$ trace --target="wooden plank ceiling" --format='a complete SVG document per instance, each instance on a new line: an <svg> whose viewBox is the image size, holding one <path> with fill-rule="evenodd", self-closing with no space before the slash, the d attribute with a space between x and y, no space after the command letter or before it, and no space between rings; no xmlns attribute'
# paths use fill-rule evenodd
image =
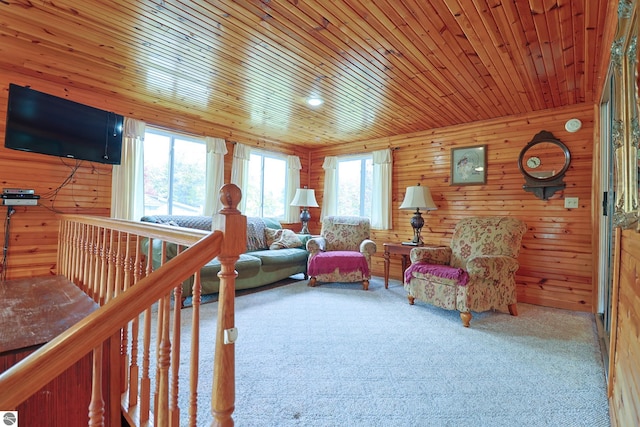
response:
<svg viewBox="0 0 640 427"><path fill-rule="evenodd" d="M0 68L55 82L71 90L77 88L137 102L152 103L179 111L186 118L200 118L215 124L214 128L230 136L235 129L269 141L279 141L309 147L373 139L537 110L593 101L602 77L597 64L609 48L601 45L607 6L606 0L252 0L235 2L230 0L113 1L61 0L52 1L0 0ZM315 94L325 101L320 107L310 108L305 100Z"/></svg>

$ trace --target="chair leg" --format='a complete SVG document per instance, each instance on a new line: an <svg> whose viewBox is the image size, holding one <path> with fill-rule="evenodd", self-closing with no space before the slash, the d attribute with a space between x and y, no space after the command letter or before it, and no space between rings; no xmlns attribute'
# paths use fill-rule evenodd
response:
<svg viewBox="0 0 640 427"><path fill-rule="evenodd" d="M512 316L518 316L517 308L517 304L515 303L508 305L508 307L509 311Z"/></svg>
<svg viewBox="0 0 640 427"><path fill-rule="evenodd" d="M472 314L469 312L460 312L460 317L462 321L464 327L469 327L471 319L472 319Z"/></svg>
<svg viewBox="0 0 640 427"><path fill-rule="evenodd" d="M368 290L369 284L369 280L365 279L363 281L363 290Z"/></svg>
<svg viewBox="0 0 640 427"><path fill-rule="evenodd" d="M308 286L313 287L315 287L316 283L316 277L312 277L309 279Z"/></svg>
<svg viewBox="0 0 640 427"><path fill-rule="evenodd" d="M414 305L415 299L415 297L411 295L407 295L408 300L410 305Z"/></svg>

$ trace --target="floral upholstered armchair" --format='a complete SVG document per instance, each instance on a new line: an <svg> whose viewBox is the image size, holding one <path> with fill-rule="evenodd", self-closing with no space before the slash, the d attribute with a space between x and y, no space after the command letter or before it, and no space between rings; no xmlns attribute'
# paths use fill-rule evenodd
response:
<svg viewBox="0 0 640 427"><path fill-rule="evenodd" d="M415 299L446 309L459 311L464 326L468 327L472 317L471 311L479 312L507 307L511 315L517 316L517 304L515 274L519 267L517 259L526 225L518 219L510 217L472 217L461 220L455 227L450 247L415 247L410 252L411 264L404 273L404 284L410 304L414 304Z"/></svg>
<svg viewBox="0 0 640 427"><path fill-rule="evenodd" d="M323 219L320 237L311 238L306 245L309 255L307 272L310 278L308 286L315 286L317 282L357 282L362 281L363 289L367 291L371 275L371 255L376 252L376 244L370 238L370 223L368 218L352 216L328 216Z"/></svg>

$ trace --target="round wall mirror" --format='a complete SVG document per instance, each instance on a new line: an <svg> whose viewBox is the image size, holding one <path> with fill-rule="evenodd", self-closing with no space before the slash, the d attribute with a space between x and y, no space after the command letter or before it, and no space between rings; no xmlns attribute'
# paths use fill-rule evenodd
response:
<svg viewBox="0 0 640 427"><path fill-rule="evenodd" d="M525 178L526 184L523 188L527 191L532 192L541 199L546 200L557 191L564 189L565 185L563 181L564 175L570 164L570 153L567 147L551 133L546 131L541 131L524 147L520 153L518 160L518 167Z"/></svg>
<svg viewBox="0 0 640 427"><path fill-rule="evenodd" d="M529 144L521 151L519 159L519 167L522 173L534 179L553 179L562 174L569 168L570 154L566 146L559 141L545 140L540 140Z"/></svg>

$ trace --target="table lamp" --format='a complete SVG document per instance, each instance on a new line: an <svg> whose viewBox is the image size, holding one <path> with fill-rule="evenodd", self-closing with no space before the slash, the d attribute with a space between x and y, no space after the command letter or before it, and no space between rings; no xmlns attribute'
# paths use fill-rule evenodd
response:
<svg viewBox="0 0 640 427"><path fill-rule="evenodd" d="M418 186L407 187L404 199L399 209L415 209L415 213L411 219L411 225L414 231L414 236L412 241L406 242L401 243L407 245L419 246L423 244L421 236L421 230L424 225L424 220L420 211L420 209L428 211L437 209L437 207L433 200L428 187L422 186L418 182Z"/></svg>
<svg viewBox="0 0 640 427"><path fill-rule="evenodd" d="M315 195L315 191L312 189L307 189L306 187L297 189L293 200L290 205L292 206L303 207L300 216L302 224L302 229L299 234L310 234L307 224L311 218L308 207L319 207L316 200Z"/></svg>

